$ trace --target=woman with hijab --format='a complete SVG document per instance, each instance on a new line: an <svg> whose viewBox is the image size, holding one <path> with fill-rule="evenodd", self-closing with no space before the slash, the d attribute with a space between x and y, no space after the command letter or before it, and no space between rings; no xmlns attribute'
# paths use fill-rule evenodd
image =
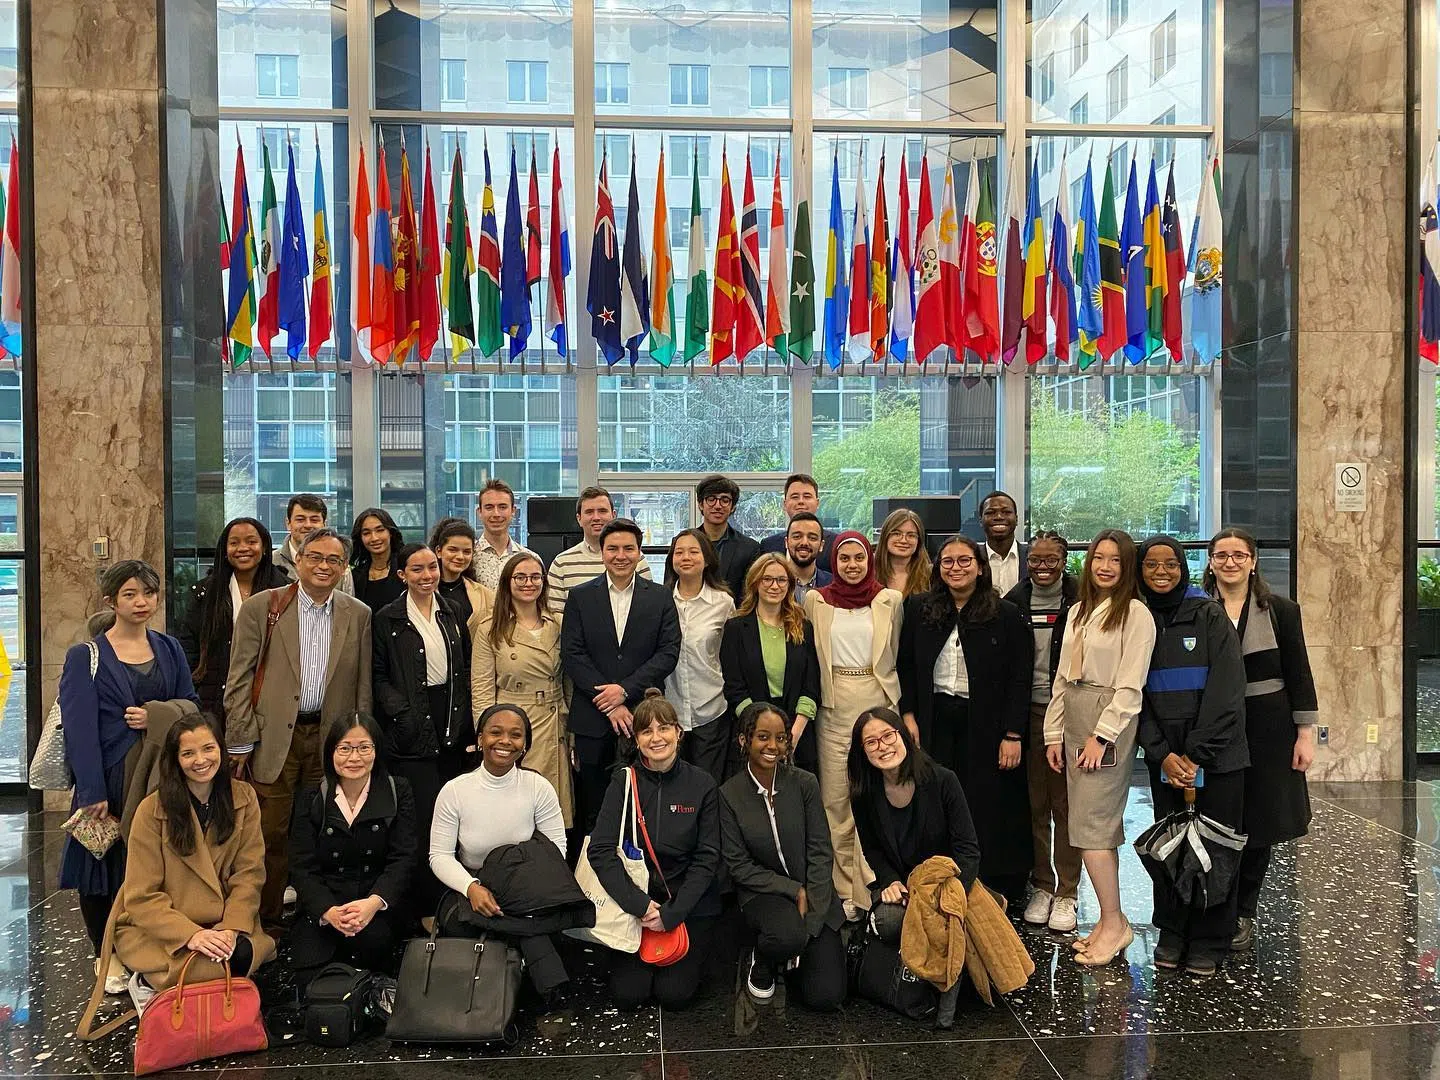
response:
<svg viewBox="0 0 1440 1080"><path fill-rule="evenodd" d="M1238 831L1242 828L1246 768L1249 762L1244 723L1246 676L1239 641L1222 608L1191 585L1183 548L1169 536L1155 536L1140 546L1140 592L1155 621L1155 640L1137 732L1150 774L1156 820L1185 809L1185 789L1193 789L1200 814ZM1169 886L1155 882L1153 922L1161 932L1153 957L1157 968L1173 971L1183 963L1188 974L1211 977L1227 953L1236 928L1239 875L1234 876L1224 896L1198 893L1190 904L1182 903Z"/></svg>
<svg viewBox="0 0 1440 1080"><path fill-rule="evenodd" d="M872 876L857 838L851 804L847 766L854 720L869 708L897 708L901 695L897 665L903 598L897 590L884 588L876 578L874 548L862 534L852 530L836 534L831 547L832 583L806 594L803 607L814 626L821 680L821 703L816 719L819 777L835 855L835 886L849 920L870 907L868 884Z"/></svg>

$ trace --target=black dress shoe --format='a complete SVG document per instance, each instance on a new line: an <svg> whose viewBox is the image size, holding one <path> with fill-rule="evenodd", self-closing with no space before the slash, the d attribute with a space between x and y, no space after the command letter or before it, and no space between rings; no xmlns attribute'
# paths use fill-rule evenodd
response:
<svg viewBox="0 0 1440 1080"><path fill-rule="evenodd" d="M1218 969L1218 964L1213 957L1202 955L1191 955L1185 962L1185 973L1198 977L1207 978L1215 975Z"/></svg>
<svg viewBox="0 0 1440 1080"><path fill-rule="evenodd" d="M1156 946L1153 956L1155 966L1159 969L1172 971L1178 969L1183 958L1183 946L1161 943Z"/></svg>
<svg viewBox="0 0 1440 1080"><path fill-rule="evenodd" d="M1237 928L1231 943L1231 951L1236 952L1243 952L1248 951L1253 947L1254 939L1254 917L1240 916L1237 921Z"/></svg>

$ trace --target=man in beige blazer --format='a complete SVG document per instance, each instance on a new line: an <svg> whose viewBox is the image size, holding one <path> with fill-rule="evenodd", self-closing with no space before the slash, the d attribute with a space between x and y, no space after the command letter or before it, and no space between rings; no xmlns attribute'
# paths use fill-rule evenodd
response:
<svg viewBox="0 0 1440 1080"><path fill-rule="evenodd" d="M338 591L347 564L348 546L336 530L326 527L307 534L297 553L298 589L259 591L242 604L234 630L225 699L227 719L226 744L238 777L249 780L258 794L266 852L266 879L260 905L261 920L268 928L279 924L288 876L287 840L295 791L322 778L321 743L324 730L337 718L371 710L371 614L366 604ZM266 656L264 642L272 600L286 601L273 630ZM263 665L258 695L252 692Z"/></svg>

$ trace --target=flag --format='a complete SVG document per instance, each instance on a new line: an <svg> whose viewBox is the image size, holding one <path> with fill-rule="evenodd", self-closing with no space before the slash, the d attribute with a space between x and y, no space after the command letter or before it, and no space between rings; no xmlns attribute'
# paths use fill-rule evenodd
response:
<svg viewBox="0 0 1440 1080"><path fill-rule="evenodd" d="M838 153L832 160L832 180L827 241L827 268L824 307L824 329L823 346L826 360L833 370L838 370L843 364L849 293L845 264L842 258L844 247L843 213L838 176Z"/></svg>
<svg viewBox="0 0 1440 1080"><path fill-rule="evenodd" d="M253 227L243 153L243 147L237 146L237 157L232 195L233 201L227 296L227 337L232 342L231 361L234 368L238 368L251 358L254 336L253 331L256 307L255 274L257 264Z"/></svg>
<svg viewBox="0 0 1440 1080"><path fill-rule="evenodd" d="M4 235L0 245L0 263L3 267L3 278L0 282L0 319L3 323L4 347L11 355L18 356L23 349L22 332L21 271L20 267L21 233L20 224L19 153L13 134L8 175L8 199L4 200Z"/></svg>
<svg viewBox="0 0 1440 1080"><path fill-rule="evenodd" d="M853 356L858 359L866 358L870 351L870 292L869 224L863 188L863 152L856 175L849 268L850 289L848 319L848 342Z"/></svg>
<svg viewBox="0 0 1440 1080"><path fill-rule="evenodd" d="M491 169L487 140L483 146L484 169L484 184L482 194L481 221L477 255L476 345L485 358L493 357L503 344L501 284L502 264Z"/></svg>
<svg viewBox="0 0 1440 1080"><path fill-rule="evenodd" d="M1164 241L1167 287L1163 305L1163 336L1173 362L1180 363L1184 358L1181 296L1186 275L1186 262L1175 194L1174 163L1172 158L1161 220L1161 229Z"/></svg>
<svg viewBox="0 0 1440 1080"><path fill-rule="evenodd" d="M222 308L228 312L225 287L230 266L230 233L223 192L223 182L218 182L219 225L220 231L219 265L222 271L222 283L220 293ZM222 363L228 365L230 361L230 341L226 319L227 332L222 337L220 343ZM0 220L4 220L4 208L5 204L3 188L0 188ZM0 345L0 355L8 355L6 350ZM0 282L0 294L3 294L3 282ZM3 270L3 259L0 259L0 270Z"/></svg>
<svg viewBox="0 0 1440 1080"><path fill-rule="evenodd" d="M790 323L788 346L790 354L806 365L812 360L816 324L814 290L815 284L811 225L810 166L802 152L792 189L795 199L795 229L790 278Z"/></svg>
<svg viewBox="0 0 1440 1080"><path fill-rule="evenodd" d="M262 184L262 205L260 223L260 294L257 324L259 343L269 358L273 339L278 335L278 306L280 279L281 228L268 149L262 138L263 179Z"/></svg>
<svg viewBox="0 0 1440 1080"><path fill-rule="evenodd" d="M1436 146L1432 146L1421 180L1420 193L1420 272L1419 295L1420 325L1420 356L1433 362L1440 358L1440 300L1440 279L1436 278L1440 270L1440 223L1437 219Z"/></svg>
<svg viewBox="0 0 1440 1080"><path fill-rule="evenodd" d="M782 360L787 356L790 321L790 289L787 278L787 245L779 157L777 152L773 186L770 225L767 295L765 307L766 319L766 341Z"/></svg>
<svg viewBox="0 0 1440 1080"><path fill-rule="evenodd" d="M662 139L657 174L651 259L654 275L650 306L650 341L649 350L651 357L663 367L669 368L676 350L676 338L674 288L674 272L670 245L667 198L664 183L665 170L664 147Z"/></svg>
<svg viewBox="0 0 1440 1080"><path fill-rule="evenodd" d="M500 284L500 322L510 340L509 354L512 360L521 355L527 347L531 326L530 297L527 282L527 255L524 244L524 218L522 213L515 148L512 139L511 150L511 166L506 206L506 222L503 233Z"/></svg>
<svg viewBox="0 0 1440 1080"><path fill-rule="evenodd" d="M760 281L758 216L753 181L750 149L747 143L739 249L740 281L741 288L737 300L735 351L737 360L742 361L764 342L765 314L763 308L763 294Z"/></svg>
<svg viewBox="0 0 1440 1080"><path fill-rule="evenodd" d="M884 192L884 175L885 157L883 147L877 179L873 231L869 242L870 312L870 327L869 346L872 358L879 363L886 358L889 327L889 309L891 301L889 285L889 267L890 245L887 208Z"/></svg>
<svg viewBox="0 0 1440 1080"><path fill-rule="evenodd" d="M1052 225L1050 265L1050 316L1055 328L1054 353L1057 361L1068 362L1071 357L1071 347L1077 336L1075 301L1075 282L1071 267L1067 170L1065 159L1062 155L1057 192L1056 207Z"/></svg>
<svg viewBox="0 0 1440 1080"><path fill-rule="evenodd" d="M535 147L532 139L526 219L526 274L527 300L533 297L531 290L542 281L542 240L538 174Z"/></svg>
<svg viewBox="0 0 1440 1080"><path fill-rule="evenodd" d="M1218 198L1219 166L1218 156L1212 161L1210 182L1202 181L1198 200L1195 235L1191 255L1194 276L1191 309L1192 344L1201 363L1211 363L1218 358L1222 347L1221 330L1223 282L1222 222Z"/></svg>
<svg viewBox="0 0 1440 1080"><path fill-rule="evenodd" d="M1042 208L1039 197L1038 182L1038 163L1032 163L1027 194L1027 205L1023 243L1025 255L1022 313L1026 328L1026 361L1032 365L1044 358L1048 351L1046 316L1046 250Z"/></svg>
<svg viewBox="0 0 1440 1080"><path fill-rule="evenodd" d="M1001 361L1008 365L1018 353L1023 322L1025 267L1020 217L1022 213L1022 184L1018 176L1020 156L1018 152L1013 152L1006 180L1006 208L1004 274L1004 293L1001 338Z"/></svg>
<svg viewBox="0 0 1440 1080"><path fill-rule="evenodd" d="M422 198L419 269L418 281L419 329L418 353L422 361L429 361L440 335L440 304L438 288L442 264L435 193L429 144L426 140L424 186Z"/></svg>
<svg viewBox="0 0 1440 1080"><path fill-rule="evenodd" d="M369 350L372 320L371 279L371 250L370 243L373 226L370 192L365 162L364 146L362 141L352 207L351 244L349 277L351 282L351 323L359 348Z"/></svg>
<svg viewBox="0 0 1440 1080"><path fill-rule="evenodd" d="M914 333L915 311L915 280L910 229L910 204L906 156L902 153L898 191L898 207L890 273L893 296L892 303L890 351L892 356L902 364L907 360L910 340Z"/></svg>
<svg viewBox="0 0 1440 1080"><path fill-rule="evenodd" d="M957 360L964 363L966 347L969 343L967 298L968 284L962 284L962 267L967 277L963 280L968 283L969 275L978 274L978 247L976 231L976 216L978 204L978 160L971 161L963 223L957 211L954 185L953 166L947 156L944 164L945 172L937 231L940 291L943 314L943 341L953 349Z"/></svg>
<svg viewBox="0 0 1440 1080"><path fill-rule="evenodd" d="M923 366L934 351L947 343L947 333L942 268L939 260L938 233L933 210L929 175L928 156L922 155L922 163L915 248L915 258L918 283L914 325L915 359ZM950 167L947 159L945 169Z"/></svg>
<svg viewBox="0 0 1440 1080"><path fill-rule="evenodd" d="M317 358L319 350L331 338L333 310L330 243L322 162L317 133L314 193L314 240L309 325L309 355L313 361Z"/></svg>
<svg viewBox="0 0 1440 1080"><path fill-rule="evenodd" d="M587 309L592 317L592 334L606 364L612 365L623 357L624 351L620 337L619 315L621 298L620 273L620 259L613 205L608 186L608 157L603 157L599 180L587 295Z"/></svg>
<svg viewBox="0 0 1440 1080"><path fill-rule="evenodd" d="M1115 214L1114 187L1111 165L1107 162L1101 204L1099 208L1098 240L1100 259L1101 310L1103 326L1098 344L1101 361L1109 359L1125 345L1126 333L1122 255Z"/></svg>
<svg viewBox="0 0 1440 1080"><path fill-rule="evenodd" d="M413 189L406 145L402 134L401 143L401 176L400 213L394 227L394 275L393 308L394 341L391 358L397 366L402 366L416 350L419 341L420 319L418 249Z"/></svg>
<svg viewBox="0 0 1440 1080"><path fill-rule="evenodd" d="M377 150L376 203L372 224L371 257L371 352L375 361L383 365L391 357L394 341L393 329L394 255L391 227L391 199L383 139Z"/></svg>
<svg viewBox="0 0 1440 1080"><path fill-rule="evenodd" d="M458 145L453 158L450 194L446 225L446 247L441 288L451 339L451 358L455 359L468 348L473 346L475 337L474 314L470 283L475 267L464 187L463 160Z"/></svg>
<svg viewBox="0 0 1440 1080"><path fill-rule="evenodd" d="M549 328L549 336L556 346L558 354L569 361L566 303L566 281L572 269L568 224L568 211L565 203L561 175L559 150L557 143L553 156L549 263L545 323Z"/></svg>
<svg viewBox="0 0 1440 1080"><path fill-rule="evenodd" d="M1079 285L1077 316L1078 339L1080 348L1079 364L1083 371L1099 357L1099 340L1103 332L1102 293L1098 230L1091 164L1087 159L1079 218L1075 238L1074 275Z"/></svg>
<svg viewBox="0 0 1440 1080"><path fill-rule="evenodd" d="M1147 295L1145 233L1138 190L1137 163L1132 154L1120 240L1120 248L1124 265L1125 341L1124 352L1132 364L1142 363L1148 355L1146 339L1147 333Z"/></svg>
<svg viewBox="0 0 1440 1080"><path fill-rule="evenodd" d="M689 225L688 268L690 274L687 295L684 350L683 354L685 361L692 361L705 350L709 327L708 288L706 268L705 229L700 192L698 165L698 139L692 147L692 196Z"/></svg>
<svg viewBox="0 0 1440 1080"><path fill-rule="evenodd" d="M1168 267L1161 221L1161 212L1155 164L1152 156L1147 186L1143 222L1145 250L1146 304L1146 333L1145 352L1147 357L1152 355L1164 345L1164 310L1167 297L1172 288L1168 279Z"/></svg>
<svg viewBox="0 0 1440 1080"><path fill-rule="evenodd" d="M287 175L281 252L279 258L279 290L277 308L278 325L286 331L286 352L292 361L298 359L306 345L306 313L307 301L305 287L310 271L310 259L304 226L304 216L295 172L294 149L287 141ZM9 240L7 231L7 255Z"/></svg>
<svg viewBox="0 0 1440 1080"><path fill-rule="evenodd" d="M627 225L622 254L620 329L622 342L628 349L632 367L638 361L640 345L650 329L649 309L650 303L648 276L641 236L641 214L633 142L628 199Z"/></svg>
<svg viewBox="0 0 1440 1080"><path fill-rule="evenodd" d="M995 214L989 173L981 176L974 221L973 264L968 258L965 272L966 310L969 347L978 353L983 363L998 360L1000 345L1000 321L997 272L997 244Z"/></svg>
<svg viewBox="0 0 1440 1080"><path fill-rule="evenodd" d="M729 176L727 151L722 149L721 195L719 229L717 241L715 278L713 288L711 334L711 363L713 367L736 353L735 338L741 289L741 272L738 236Z"/></svg>

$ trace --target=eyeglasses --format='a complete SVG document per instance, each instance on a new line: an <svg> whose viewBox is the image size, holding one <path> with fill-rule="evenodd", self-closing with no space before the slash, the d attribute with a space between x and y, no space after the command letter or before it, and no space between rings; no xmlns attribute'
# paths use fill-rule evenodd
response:
<svg viewBox="0 0 1440 1080"><path fill-rule="evenodd" d="M919 533L907 530L897 530L891 535L896 538L908 539L917 542L919 541Z"/></svg>
<svg viewBox="0 0 1440 1080"><path fill-rule="evenodd" d="M1231 562L1242 565L1251 560L1252 556L1248 551L1241 551L1239 552L1214 552L1210 557L1212 562L1217 563L1222 563Z"/></svg>
<svg viewBox="0 0 1440 1080"><path fill-rule="evenodd" d="M884 746L894 745L900 734L897 729L891 728L883 734L863 739L862 746L868 752L873 752Z"/></svg>
<svg viewBox="0 0 1440 1080"><path fill-rule="evenodd" d="M534 585L541 584L544 579L542 574L514 574L511 579L513 583L524 585Z"/></svg>
<svg viewBox="0 0 1440 1080"><path fill-rule="evenodd" d="M336 746L334 752L335 756L348 758L354 756L368 757L374 755L376 748L372 741L358 744L341 743Z"/></svg>
<svg viewBox="0 0 1440 1080"><path fill-rule="evenodd" d="M977 560L972 556L959 556L957 557L943 557L939 560L939 564L942 569L951 569L956 568L967 569L974 565Z"/></svg>
<svg viewBox="0 0 1440 1080"><path fill-rule="evenodd" d="M1059 569L1063 564L1063 560L1058 557L1027 557L1027 565L1032 568L1047 569Z"/></svg>
<svg viewBox="0 0 1440 1080"><path fill-rule="evenodd" d="M312 566L325 565L334 568L339 568L345 566L345 559L341 556L326 556L314 553L307 552L302 555L303 560Z"/></svg>
<svg viewBox="0 0 1440 1080"><path fill-rule="evenodd" d="M789 583L788 577L777 577L765 576L760 579L760 585L767 587L788 587Z"/></svg>
<svg viewBox="0 0 1440 1080"><path fill-rule="evenodd" d="M727 506L734 505L734 500L729 494L719 494L717 495L707 495L702 500L702 504L711 504L719 506Z"/></svg>
<svg viewBox="0 0 1440 1080"><path fill-rule="evenodd" d="M1168 571L1174 572L1181 569L1182 564L1173 559L1162 562L1156 562L1147 560L1141 565L1145 571L1154 572L1162 569Z"/></svg>

